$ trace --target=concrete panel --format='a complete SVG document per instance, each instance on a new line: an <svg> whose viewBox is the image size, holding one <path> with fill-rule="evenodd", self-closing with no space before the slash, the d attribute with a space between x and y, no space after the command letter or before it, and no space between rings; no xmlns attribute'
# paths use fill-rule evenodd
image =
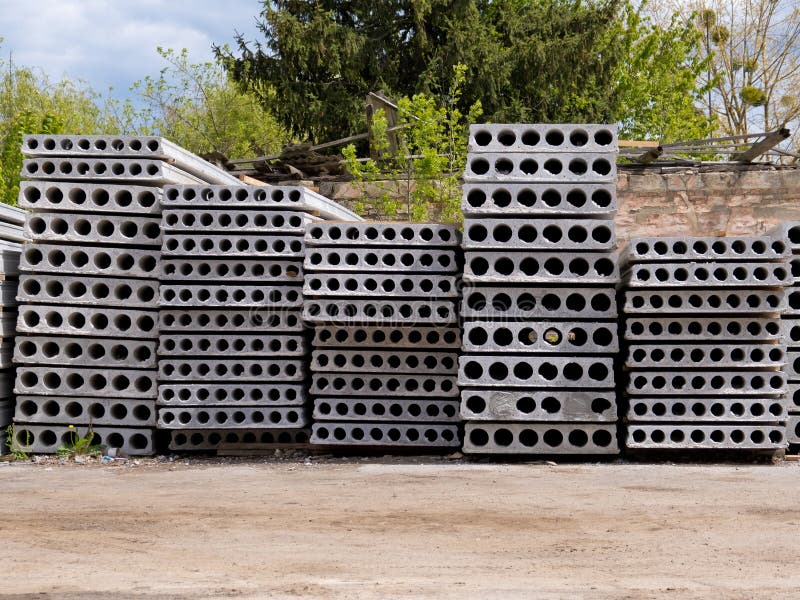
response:
<svg viewBox="0 0 800 600"><path fill-rule="evenodd" d="M329 219L349 221L363 221L359 215L335 202L302 186L235 186L213 185L167 185L164 189L163 208L181 206L199 208L216 208L296 210L302 210Z"/></svg>
<svg viewBox="0 0 800 600"><path fill-rule="evenodd" d="M229 259L188 259L166 258L161 261L161 282L171 282L175 281L184 282L202 281L207 283L216 282L226 282L292 283L302 285L303 280L302 262L289 260Z"/></svg>
<svg viewBox="0 0 800 600"><path fill-rule="evenodd" d="M122 427L156 427L156 406L154 400L121 400L115 399L50 396L18 396L14 422L21 423L45 423L83 425L104 425Z"/></svg>
<svg viewBox="0 0 800 600"><path fill-rule="evenodd" d="M302 405L308 400L307 387L305 383L236 383L166 383L162 381L159 387L158 405L163 406L286 406Z"/></svg>
<svg viewBox="0 0 800 600"><path fill-rule="evenodd" d="M46 337L30 336L17 336L14 357L16 363L50 365L107 367L115 368L154 369L156 365L156 343L152 341L145 341L122 339L50 336Z"/></svg>
<svg viewBox="0 0 800 600"><path fill-rule="evenodd" d="M220 359L213 356L205 359L163 358L159 359L159 379L164 382L236 381L259 381L282 382L303 381L306 376L306 361L287 359Z"/></svg>
<svg viewBox="0 0 800 600"><path fill-rule="evenodd" d="M539 454L543 455L560 454L582 455L589 454L619 454L619 449L616 437L616 426L612 424L558 424L546 423L542 424L522 423L467 423L465 427L464 452L474 454Z"/></svg>
<svg viewBox="0 0 800 600"><path fill-rule="evenodd" d="M425 298L454 298L459 296L459 282L457 276L426 275L374 274L310 273L305 276L303 294L307 297L365 297L369 298L382 297Z"/></svg>
<svg viewBox="0 0 800 600"><path fill-rule="evenodd" d="M554 353L581 354L616 353L619 347L616 328L616 324L606 324L563 322L510 322L471 321L463 323L463 349L468 352L477 353L497 352Z"/></svg>
<svg viewBox="0 0 800 600"><path fill-rule="evenodd" d="M160 227L160 217L123 216L86 213L77 214L57 213L33 213L27 218L24 229L26 238L35 241L98 243L114 246L149 247L159 247L163 241Z"/></svg>
<svg viewBox="0 0 800 600"><path fill-rule="evenodd" d="M796 350L787 352L785 371L789 380L800 380L800 351Z"/></svg>
<svg viewBox="0 0 800 600"><path fill-rule="evenodd" d="M238 407L163 407L158 409L158 429L229 429L254 428L262 425L279 428L294 427L304 427L309 424L304 409L297 407L274 407L266 408Z"/></svg>
<svg viewBox="0 0 800 600"><path fill-rule="evenodd" d="M415 423L434 422L460 422L459 409L459 402L455 400L399 399L349 398L334 398L324 397L314 399L314 412L313 416L316 421L336 420L340 421L379 422L411 422Z"/></svg>
<svg viewBox="0 0 800 600"><path fill-rule="evenodd" d="M788 444L795 445L800 443L800 416L797 415L789 417L786 428Z"/></svg>
<svg viewBox="0 0 800 600"><path fill-rule="evenodd" d="M631 398L625 421L634 423L685 422L764 422L779 423L786 420L786 408L781 398L695 398L682 395L678 397L638 398Z"/></svg>
<svg viewBox="0 0 800 600"><path fill-rule="evenodd" d="M800 348L800 320L793 318L788 318L783 320L782 324L783 336L783 341L789 348Z"/></svg>
<svg viewBox="0 0 800 600"><path fill-rule="evenodd" d="M538 183L505 183L485 182L483 183L467 183L462 186L463 193L461 205L462 213L470 217L480 217L493 215L510 217L539 215L548 216L582 216L612 219L617 207L616 196L616 186L612 183L602 184Z"/></svg>
<svg viewBox="0 0 800 600"><path fill-rule="evenodd" d="M359 424L344 422L334 422L330 423L317 423L313 425L311 443L319 445L379 446L428 447L457 447L461 445L457 425L421 424L382 424L378 423L366 424Z"/></svg>
<svg viewBox="0 0 800 600"><path fill-rule="evenodd" d="M612 254L601 254L537 252L520 251L516 252L484 251L486 252L465 252L464 280L470 282L503 283L552 283L581 285L588 284L615 285L619 280L616 256Z"/></svg>
<svg viewBox="0 0 800 600"><path fill-rule="evenodd" d="M219 334L175 334L161 335L159 339L159 354L165 357L188 356L195 356L204 357L214 355L229 357L304 356L308 350L305 337L301 335L280 335L248 334L233 335L229 333Z"/></svg>
<svg viewBox="0 0 800 600"><path fill-rule="evenodd" d="M159 267L160 251L156 249L146 250L107 247L75 246L32 243L25 245L20 262L20 270L24 272L55 273L62 275L78 275L157 279L159 275Z"/></svg>
<svg viewBox="0 0 800 600"><path fill-rule="evenodd" d="M704 370L695 372L679 371L639 371L630 374L626 389L627 393L632 396L679 396L684 394L739 396L752 396L759 397L784 395L786 388L786 375L779 371L722 371Z"/></svg>
<svg viewBox="0 0 800 600"><path fill-rule="evenodd" d="M354 272L359 273L372 272L423 273L453 273L459 271L458 251L452 250L442 250L414 249L399 251L393 248L337 247L315 247L309 249L305 256L304 267L307 272Z"/></svg>
<svg viewBox="0 0 800 600"><path fill-rule="evenodd" d="M296 234L304 234L306 225L317 220L304 212L289 211L246 210L216 209L164 208L162 218L162 227L164 231L174 232L223 233L235 234L252 233L264 234L268 233L285 235Z"/></svg>
<svg viewBox="0 0 800 600"><path fill-rule="evenodd" d="M74 444L77 436L85 436L89 431L81 428L71 429L66 426L50 425L20 425L15 426L15 435L17 443L25 450L30 453L54 454L61 446ZM154 430L148 428L92 427L93 436L93 444L101 445L107 448L115 448L127 455L152 455L154 451Z"/></svg>
<svg viewBox="0 0 800 600"><path fill-rule="evenodd" d="M662 315L666 313L683 314L708 314L712 315L727 314L776 314L782 312L786 305L784 290L767 290L749 289L745 290L709 291L705 290L681 291L677 290L625 291L624 296L623 312L629 314L652 314Z"/></svg>
<svg viewBox="0 0 800 600"><path fill-rule="evenodd" d="M418 397L423 395L427 398L452 398L458 396L458 388L455 377L451 376L425 375L389 375L367 374L353 374L333 372L314 373L310 392L317 396L346 396L391 398L398 397Z"/></svg>
<svg viewBox="0 0 800 600"><path fill-rule="evenodd" d="M21 334L47 334L138 339L151 339L158 337L157 313L143 310L124 310L120 309L35 305L31 304L20 307L18 315L17 332Z"/></svg>
<svg viewBox="0 0 800 600"><path fill-rule="evenodd" d="M471 153L467 155L467 163L463 178L465 182L493 181L498 182L560 182L595 183L614 182L617 176L616 157L614 153L569 153L540 154L531 151L516 153Z"/></svg>
<svg viewBox="0 0 800 600"><path fill-rule="evenodd" d="M156 379L157 375L155 370L103 369L76 367L32 366L21 366L17 370L14 392L19 395L74 396L148 399L157 397Z"/></svg>
<svg viewBox="0 0 800 600"><path fill-rule="evenodd" d="M338 348L342 347L359 348L397 348L431 349L450 348L457 350L461 348L461 330L456 327L430 327L426 326L400 327L367 326L359 327L346 327L330 325L316 325L314 329L313 346L319 348Z"/></svg>
<svg viewBox="0 0 800 600"><path fill-rule="evenodd" d="M155 280L112 278L97 278L93 277L33 274L21 275L17 298L20 302L43 304L74 305L89 305L97 307L125 307L137 309L154 309L158 308L159 284Z"/></svg>
<svg viewBox="0 0 800 600"><path fill-rule="evenodd" d="M785 448L787 444L785 426L757 426L737 425L733 426L688 424L684 425L637 425L628 426L625 438L625 446L630 449L684 449L769 450Z"/></svg>
<svg viewBox="0 0 800 600"><path fill-rule="evenodd" d="M625 366L632 370L652 368L709 368L713 369L728 368L736 369L743 368L773 368L778 369L785 364L787 359L785 350L782 346L766 344L720 344L716 345L698 344L693 345L679 344L632 344L626 350Z"/></svg>
<svg viewBox="0 0 800 600"><path fill-rule="evenodd" d="M513 288L505 286L485 286L464 288L464 299L461 309L462 318L495 318L507 321L519 320L523 321L543 319L577 319L610 320L617 318L616 298L614 288Z"/></svg>
<svg viewBox="0 0 800 600"><path fill-rule="evenodd" d="M478 218L466 218L464 222L464 239L463 246L465 250L495 249L500 250L539 250L552 251L556 250L577 251L612 251L615 246L614 223L610 221L581 219L534 219L488 218L482 216Z"/></svg>
<svg viewBox="0 0 800 600"><path fill-rule="evenodd" d="M771 236L745 237L674 237L632 238L620 254L620 262L624 264L639 262L651 262L712 261L716 262L731 261L739 262L774 261L784 262L791 254L790 248L784 241Z"/></svg>
<svg viewBox="0 0 800 600"><path fill-rule="evenodd" d="M585 391L577 390L569 391L555 390L542 392L526 391L512 391L493 389L461 391L461 415L465 420L488 421L522 421L529 422L540 421L557 422L561 421L576 422L616 422L618 417L616 397L613 391Z"/></svg>
<svg viewBox="0 0 800 600"><path fill-rule="evenodd" d="M605 152L614 153L618 151L617 126L605 124L475 124L470 126L468 146L469 152L475 153L486 152L540 152L544 155L562 152Z"/></svg>
<svg viewBox="0 0 800 600"><path fill-rule="evenodd" d="M752 342L780 342L782 338L780 319L759 318L670 318L628 318L625 323L624 339L632 341L646 341L669 342L679 341L702 342L714 342L727 341L743 343Z"/></svg>
<svg viewBox="0 0 800 600"><path fill-rule="evenodd" d="M172 310L164 309L159 312L160 325L162 333L174 333L181 332L190 333L219 331L231 333L248 332L294 333L305 331L300 310L286 310L282 311L266 310L205 310L201 309L183 310Z"/></svg>
<svg viewBox="0 0 800 600"><path fill-rule="evenodd" d="M459 358L459 385L466 387L514 387L537 388L592 388L601 389L614 387L614 367L612 358L602 357L521 356L506 355L500 356L490 356L468 355Z"/></svg>
<svg viewBox="0 0 800 600"><path fill-rule="evenodd" d="M387 223L365 222L361 223L319 222L306 227L305 242L307 246L336 246L369 247L384 246L404 248L418 246L429 248L446 247L458 247L461 242L461 233L455 226L436 224L396 223Z"/></svg>
<svg viewBox="0 0 800 600"><path fill-rule="evenodd" d="M634 264L631 269L622 275L622 283L629 288L639 288L698 287L702 289L713 288L778 288L790 284L793 280L789 267L784 263L751 263L737 262L733 263L709 262L707 263L667 264Z"/></svg>
<svg viewBox="0 0 800 600"><path fill-rule="evenodd" d="M260 428L256 429L226 430L217 431L213 430L170 430L169 450L180 452L217 450L222 446L232 444L250 444L284 446L305 445L309 443L310 429L289 429L273 428L267 429Z"/></svg>
<svg viewBox="0 0 800 600"><path fill-rule="evenodd" d="M439 301L435 300L425 301L381 300L348 300L308 299L304 304L303 320L314 323L341 323L351 325L363 323L379 323L391 326L408 325L418 323L450 324L459 322L455 303L448 301Z"/></svg>
<svg viewBox="0 0 800 600"><path fill-rule="evenodd" d="M247 285L230 282L223 285L189 284L184 283L174 284L162 284L160 288L160 306L167 308L175 307L194 308L257 308L266 309L299 308L304 305L300 287L292 285Z"/></svg>
<svg viewBox="0 0 800 600"><path fill-rule="evenodd" d="M166 257L184 256L189 257L215 257L230 258L234 257L251 258L301 258L303 254L303 245L302 238L298 236L265 234L240 234L236 235L226 234L189 234L165 232L163 236L162 254Z"/></svg>
<svg viewBox="0 0 800 600"><path fill-rule="evenodd" d="M404 373L409 373L421 375L455 375L458 370L458 352L404 351L397 350L387 351L372 350L367 355L361 350L352 351L339 348L329 349L315 349L312 354L310 366L313 371L329 371L334 369L338 372L361 373L381 373L385 374Z"/></svg>
<svg viewBox="0 0 800 600"><path fill-rule="evenodd" d="M18 206L34 211L101 213L119 214L123 213L138 214L157 214L161 212L160 200L162 195L160 188L141 186L44 181L21 181Z"/></svg>

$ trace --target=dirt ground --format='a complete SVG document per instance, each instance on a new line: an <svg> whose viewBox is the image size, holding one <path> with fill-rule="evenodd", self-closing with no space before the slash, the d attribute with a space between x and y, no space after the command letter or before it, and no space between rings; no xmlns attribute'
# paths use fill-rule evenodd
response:
<svg viewBox="0 0 800 600"><path fill-rule="evenodd" d="M278 598L389 599L393 598L496 599L800 598L800 462L775 465L491 464L432 458L326 460L304 457L226 462L178 459L107 464L0 463L0 552L0 598L153 599Z"/></svg>

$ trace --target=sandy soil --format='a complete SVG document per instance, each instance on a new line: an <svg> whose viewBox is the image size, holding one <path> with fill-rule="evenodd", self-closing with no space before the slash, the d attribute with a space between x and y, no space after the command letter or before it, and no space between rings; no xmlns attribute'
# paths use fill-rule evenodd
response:
<svg viewBox="0 0 800 600"><path fill-rule="evenodd" d="M341 461L300 458L285 460L255 460L221 465L200 461L102 465L0 464L1 518L0 598L156 599L250 598L389 598L496 599L800 598L800 465L688 465L572 464L473 464L442 459L360 460Z"/></svg>

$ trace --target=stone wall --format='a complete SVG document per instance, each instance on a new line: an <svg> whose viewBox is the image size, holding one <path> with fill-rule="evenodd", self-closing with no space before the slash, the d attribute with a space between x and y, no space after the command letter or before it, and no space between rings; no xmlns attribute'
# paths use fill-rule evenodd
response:
<svg viewBox="0 0 800 600"><path fill-rule="evenodd" d="M800 168L736 167L707 165L702 167L636 168L621 168L618 181L617 235L621 245L631 237L646 236L681 236L755 235L763 233L780 221L800 220ZM395 215L384 215L378 205L368 199L386 192L386 185L361 187L350 183L324 183L319 186L321 193L350 206L359 201L365 208L364 217L375 220L405 220L407 215L405 206ZM407 190L405 182L395 182L397 199L405 198Z"/></svg>

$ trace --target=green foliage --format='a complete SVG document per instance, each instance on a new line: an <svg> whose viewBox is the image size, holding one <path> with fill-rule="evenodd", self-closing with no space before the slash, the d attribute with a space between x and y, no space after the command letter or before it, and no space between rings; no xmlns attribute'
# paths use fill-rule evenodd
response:
<svg viewBox="0 0 800 600"><path fill-rule="evenodd" d="M311 3L294 0L265 1L261 28L266 40L251 47L240 37L237 56L222 48L216 50L233 77L251 90L274 89L278 99L276 116L294 135L325 141L365 131L363 102L368 92L382 90L397 97L425 94L444 106L457 75L454 67L462 63L467 68L457 108L464 114L479 101L489 122L613 122L626 118L631 111L645 120L630 127L657 136L665 128L652 125L656 114L668 114L673 123L690 117L693 127L698 118L686 107L694 97L697 66L701 61L695 49L699 43L690 26L662 28L640 18L642 7L631 0L419 0L329 0ZM663 92L654 102L643 92L654 89L645 66L655 66L660 82L679 85L673 93Z"/></svg>
<svg viewBox="0 0 800 600"><path fill-rule="evenodd" d="M767 95L764 90L754 86L743 86L739 93L741 99L744 104L755 107L762 106L767 102Z"/></svg>
<svg viewBox="0 0 800 600"><path fill-rule="evenodd" d="M21 444L17 437L14 426L10 424L6 429L6 443L9 449L9 454L16 460L28 460L29 458L30 447L33 441L32 436L28 431L25 444Z"/></svg>
<svg viewBox="0 0 800 600"><path fill-rule="evenodd" d="M730 32L728 28L724 26L716 26L710 29L710 39L714 44L721 45L726 43L730 38Z"/></svg>
<svg viewBox="0 0 800 600"><path fill-rule="evenodd" d="M352 144L345 147L342 152L348 171L356 183L370 183L372 193L380 193L372 201L384 215L399 215L403 203L399 199L399 189L396 181L405 177L405 173L397 167L394 157L388 156L389 140L387 132L387 120L384 110L377 110L373 116L372 123L373 145L377 155L383 157L378 161L371 159L364 161L359 161L356 147ZM362 199L354 204L353 208L358 214L363 214L366 209L366 203Z"/></svg>
<svg viewBox="0 0 800 600"><path fill-rule="evenodd" d="M57 134L62 132L63 126L58 117L50 114L38 115L30 111L26 111L13 117L8 124L6 136L0 150L0 164L5 170L2 179L2 193L0 202L16 207L19 192L20 174L23 158L21 148L24 134Z"/></svg>
<svg viewBox="0 0 800 600"><path fill-rule="evenodd" d="M66 458L73 458L77 456L98 456L102 455L102 446L97 444L92 444L95 436L91 424L88 427L85 435L81 436L75 428L71 425L69 426L70 432L70 442L64 444L57 449L57 455Z"/></svg>
<svg viewBox="0 0 800 600"><path fill-rule="evenodd" d="M198 154L218 152L229 158L247 157L272 153L279 150L288 137L257 96L240 90L227 76L221 65L213 62L191 63L186 51L178 52L158 48L158 52L168 64L157 77L148 77L132 86L142 102L138 105L103 97L80 82L65 80L53 82L43 73L0 60L0 202L16 205L23 157L20 150L23 135L44 133L119 134L161 135Z"/></svg>
<svg viewBox="0 0 800 600"><path fill-rule="evenodd" d="M712 9L703 9L699 15L699 20L701 27L705 29L709 29L716 24L717 17L716 12Z"/></svg>
<svg viewBox="0 0 800 600"><path fill-rule="evenodd" d="M696 107L699 97L708 90L697 84L707 67L708 61L702 56L701 33L689 22L683 22L676 16L668 27L656 27L633 11L628 11L626 29L631 37L630 58L619 66L620 97L619 118L622 135L634 139L654 139L666 142L707 137L713 132L714 123Z"/></svg>
<svg viewBox="0 0 800 600"><path fill-rule="evenodd" d="M465 116L458 108L462 86L466 77L466 66L456 64L452 86L447 95L447 104L443 107L429 94L417 94L410 98L404 97L398 101L401 128L398 133L398 150L390 155L386 116L380 109L373 117L372 126L373 151L379 156L378 160L358 161L354 145L347 146L343 152L348 170L356 182L368 182L376 186L383 186L382 196L376 201L384 214L397 215L402 205L398 199L395 181L405 179L407 184L408 221L424 221L431 218L431 212L435 211L443 222L459 223L462 219L460 208L461 195L459 177L466 161L468 125L477 121L481 114L481 104L476 102Z"/></svg>
<svg viewBox="0 0 800 600"><path fill-rule="evenodd" d="M162 136L198 154L220 153L228 158L251 157L274 153L287 141L287 135L264 105L269 103L270 97L263 98L264 103L254 94L242 91L228 78L220 64L216 62L192 63L186 49L179 52L158 47L157 51L167 64L157 77L150 76L133 84L131 90L138 95L143 107L136 110L132 103L112 103L111 107L120 129L133 133Z"/></svg>
<svg viewBox="0 0 800 600"><path fill-rule="evenodd" d="M23 134L75 132L89 134L105 132L117 133L100 104L98 95L80 82L65 80L53 83L45 74L0 59L0 202L15 205L19 189L19 176L23 158L20 150Z"/></svg>

